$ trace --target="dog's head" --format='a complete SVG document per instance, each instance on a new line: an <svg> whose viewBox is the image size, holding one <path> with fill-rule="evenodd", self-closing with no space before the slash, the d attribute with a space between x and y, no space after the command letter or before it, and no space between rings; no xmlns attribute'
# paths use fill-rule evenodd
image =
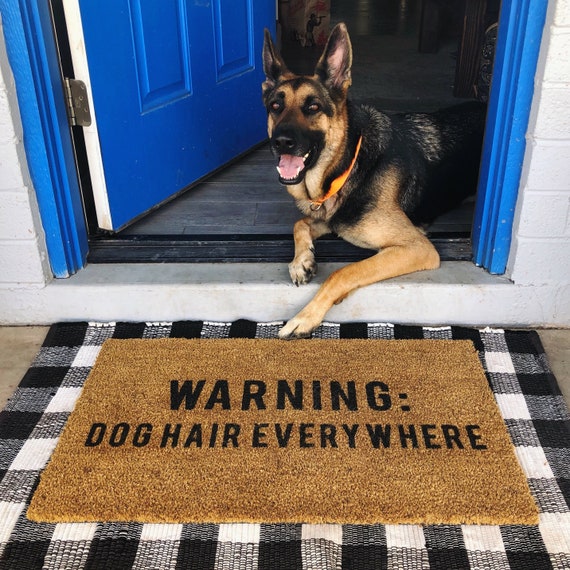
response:
<svg viewBox="0 0 570 570"><path fill-rule="evenodd" d="M268 131L272 153L278 158L279 179L282 184L297 184L303 181L307 172L317 164L324 148L334 148L340 133L345 132L347 93L351 83L352 48L346 26L341 23L333 29L312 76L300 76L290 72L274 45L269 33L266 29L263 53L263 63L266 79L262 86L264 103L268 113Z"/></svg>

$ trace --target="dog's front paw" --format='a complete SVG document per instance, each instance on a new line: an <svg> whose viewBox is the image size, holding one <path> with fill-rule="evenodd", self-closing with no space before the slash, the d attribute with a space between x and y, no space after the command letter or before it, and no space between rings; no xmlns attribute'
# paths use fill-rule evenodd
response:
<svg viewBox="0 0 570 570"><path fill-rule="evenodd" d="M289 273L292 281L296 286L309 283L316 274L317 270L317 264L314 255L310 250L300 255L296 256L294 260L289 265Z"/></svg>
<svg viewBox="0 0 570 570"><path fill-rule="evenodd" d="M294 318L289 321L282 327L278 333L278 337L283 340L293 340L297 339L310 338L311 334L315 327L309 326L301 319Z"/></svg>
<svg viewBox="0 0 570 570"><path fill-rule="evenodd" d="M285 324L280 330L278 334L279 338L285 340L289 340L307 338L311 337L312 332L321 324L324 315L311 309L310 307L307 307L299 313Z"/></svg>

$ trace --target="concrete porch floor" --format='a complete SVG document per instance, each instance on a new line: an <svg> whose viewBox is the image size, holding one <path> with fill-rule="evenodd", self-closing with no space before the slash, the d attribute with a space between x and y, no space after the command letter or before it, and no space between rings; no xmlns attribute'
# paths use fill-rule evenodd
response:
<svg viewBox="0 0 570 570"><path fill-rule="evenodd" d="M7 400L16 388L39 349L47 333L49 326L23 326L21 327L0 327L0 410L4 407ZM570 330L540 330L539 334L546 351L548 360L565 398L566 403L570 408Z"/></svg>
<svg viewBox="0 0 570 570"><path fill-rule="evenodd" d="M56 279L41 287L23 285L0 289L0 325L43 325L64 321L172 321L188 319L230 322L240 317L262 322L279 321L291 318L312 298L327 276L347 263L320 263L317 276L307 285L296 287L291 283L286 263L118 263L114 264L91 264L67 279ZM359 289L327 313L326 320L334 322L389 322L402 324L488 326L517 328L566 328L570 326L570 286L551 283L532 285L514 283L504 276L495 276L469 262L448 261L436 270L418 272L379 282Z"/></svg>

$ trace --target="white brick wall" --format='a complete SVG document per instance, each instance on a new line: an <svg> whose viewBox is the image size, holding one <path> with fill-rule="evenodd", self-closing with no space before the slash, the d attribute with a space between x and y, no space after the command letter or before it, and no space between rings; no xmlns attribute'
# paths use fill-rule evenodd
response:
<svg viewBox="0 0 570 570"><path fill-rule="evenodd" d="M527 138L527 147L513 233L514 237L510 255L508 272L513 281L520 284L538 285L548 283L570 284L570 67L567 55L570 51L570 0L559 0L551 3L548 11L535 83L535 92Z"/></svg>
<svg viewBox="0 0 570 570"><path fill-rule="evenodd" d="M2 26L0 21L0 287L43 286L49 278L49 268L41 224L36 201L28 171L23 142L23 136L13 78L7 58Z"/></svg>
<svg viewBox="0 0 570 570"><path fill-rule="evenodd" d="M554 13L553 20L557 26L563 27L566 26L570 26L570 0L558 0L552 4L556 4L553 9Z"/></svg>

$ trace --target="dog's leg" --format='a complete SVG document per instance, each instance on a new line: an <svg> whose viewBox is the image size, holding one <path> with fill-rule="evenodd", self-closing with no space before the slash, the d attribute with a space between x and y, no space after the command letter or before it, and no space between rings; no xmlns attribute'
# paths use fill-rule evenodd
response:
<svg viewBox="0 0 570 570"><path fill-rule="evenodd" d="M292 319L280 330L279 337L283 339L304 338L310 336L311 332L321 323L327 312L334 304L340 302L349 294L356 289L383 280L420 270L433 269L439 267L439 255L427 238L423 236L412 243L407 243L385 247L380 252L365 260L348 265L330 275L320 288L314 298Z"/></svg>
<svg viewBox="0 0 570 570"><path fill-rule="evenodd" d="M289 265L289 273L294 284L298 286L307 283L315 276L317 269L317 264L315 260L313 241L330 232L330 230L324 222L314 221L310 217L306 217L295 223L293 232L294 236L295 255L293 260Z"/></svg>

